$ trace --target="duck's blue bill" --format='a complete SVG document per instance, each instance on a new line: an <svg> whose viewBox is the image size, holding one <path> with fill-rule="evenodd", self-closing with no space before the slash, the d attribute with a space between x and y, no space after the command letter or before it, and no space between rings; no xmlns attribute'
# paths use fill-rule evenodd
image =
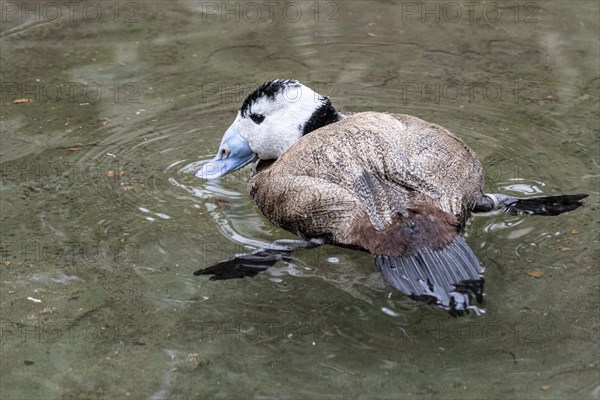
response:
<svg viewBox="0 0 600 400"><path fill-rule="evenodd" d="M239 135L238 123L237 119L227 130L224 135L216 157L211 161L203 165L195 174L196 177L204 179L214 179L219 178L244 166L254 160L256 155L251 149L247 141Z"/></svg>

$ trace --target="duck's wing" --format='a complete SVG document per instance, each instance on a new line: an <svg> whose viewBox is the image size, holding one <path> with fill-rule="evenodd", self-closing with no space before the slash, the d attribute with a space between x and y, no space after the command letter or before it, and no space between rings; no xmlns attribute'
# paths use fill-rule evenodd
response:
<svg viewBox="0 0 600 400"><path fill-rule="evenodd" d="M399 290L410 296L425 300L432 286L438 306L452 311L465 310L470 304L470 295L481 299L481 290L455 297L461 287L482 287L481 269L472 252L458 236L468 205L482 195L483 180L479 161L460 139L421 120L375 113L360 113L319 129L302 138L269 167L256 175L249 184L250 193L263 213L276 225L304 237L320 237L333 244L364 249L376 256L376 263L387 280ZM429 279L418 281L419 273L424 273ZM465 257L465 265L460 264L457 257ZM414 269L417 264L422 265L422 272Z"/></svg>
<svg viewBox="0 0 600 400"><path fill-rule="evenodd" d="M416 205L423 201L430 202L444 211L452 214L461 219L465 218L468 208L478 203L483 195L484 178L482 165L473 150L468 147L462 140L443 127L420 119L413 116L400 114L390 114L398 123L396 130L399 134L388 134L392 157L396 156L395 160L386 164L386 178L398 185L409 188L427 197L426 199L415 197Z"/></svg>
<svg viewBox="0 0 600 400"><path fill-rule="evenodd" d="M339 185L317 177L307 176L297 176L278 173L280 171L270 169L255 176L249 183L249 192L262 212L272 223L304 238L321 238L330 243L345 245L353 244L346 237L354 221L365 215L364 207L359 199L350 192Z"/></svg>
<svg viewBox="0 0 600 400"><path fill-rule="evenodd" d="M473 152L458 138L443 128L411 116L366 112L350 116L337 123L325 126L303 137L266 170L257 174L250 182L250 192L265 215L275 223L293 232L320 231L321 226L348 228L347 220L356 220L359 215L366 213L372 225L379 231L389 228L398 217L408 217L411 211L431 208L440 210L457 218L459 231L463 227L469 208L483 197L483 176L481 164ZM311 221L298 221L309 216ZM347 212L351 208L358 212ZM313 224L319 228L310 229ZM303 229L293 229L299 225Z"/></svg>
<svg viewBox="0 0 600 400"><path fill-rule="evenodd" d="M325 126L305 136L283 154L273 166L275 176L308 176L336 185L349 192L362 203L372 223L379 229L383 229L391 224L397 214L406 215L408 210L421 208L422 204L428 204L458 217L462 224L470 206L477 204L483 195L483 173L481 165L474 152L458 138L444 128L407 115L366 112L352 115L335 124Z"/></svg>

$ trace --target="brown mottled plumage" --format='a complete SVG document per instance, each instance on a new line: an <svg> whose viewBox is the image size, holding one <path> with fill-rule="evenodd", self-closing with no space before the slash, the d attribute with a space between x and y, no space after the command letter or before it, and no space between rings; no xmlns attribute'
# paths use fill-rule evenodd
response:
<svg viewBox="0 0 600 400"><path fill-rule="evenodd" d="M433 248L439 248L449 243L464 226L469 208L478 203L483 195L483 176L481 164L472 150L461 140L444 128L408 115L365 112L351 115L338 122L323 127L301 138L272 165L258 172L249 183L249 192L267 218L276 225L304 237L323 237L338 245L358 247L379 255L399 256L409 254L414 248L427 245ZM422 231L420 235L400 234L407 230L406 219L416 223Z"/></svg>
<svg viewBox="0 0 600 400"><path fill-rule="evenodd" d="M386 280L403 293L446 310L455 315L479 309L472 304L473 298L480 302L483 298L483 269L464 239L460 237L470 211L488 211L500 209L510 213L553 215L576 209L586 195L557 196L520 199L502 194L484 194L482 167L474 152L460 139L442 127L408 115L367 112L354 114L338 112L328 100L295 80L273 80L262 85L249 95L243 103L234 122L224 134L217 156L196 172L196 176L208 179L218 178L260 158L256 174L249 183L249 192L265 216L275 224L310 241L310 245L324 242L368 251L375 256L375 264ZM290 244L283 244L283 250L263 250L234 258L197 272L197 274L213 274L216 279L254 275L289 255Z"/></svg>

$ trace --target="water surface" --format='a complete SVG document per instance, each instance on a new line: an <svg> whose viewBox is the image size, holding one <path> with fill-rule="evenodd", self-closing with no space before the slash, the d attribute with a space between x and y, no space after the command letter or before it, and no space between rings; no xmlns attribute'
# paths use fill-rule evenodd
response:
<svg viewBox="0 0 600 400"><path fill-rule="evenodd" d="M479 2L471 9L460 3L371 1L279 3L271 10L258 3L136 1L83 3L56 14L56 2L30 2L27 15L24 3L3 2L1 46L1 241L1 389L3 398L461 398L598 398L598 269L599 97L598 4L585 1L513 2ZM185 165L211 158L244 97L258 84L274 78L296 78L331 98L337 107L351 111L370 110L412 114L450 128L477 152L485 166L486 191L526 196L588 192L585 208L553 218L498 215L474 216L467 230L467 241L486 268L486 314L457 319L406 299L383 282L368 254L327 246L297 253L294 259L252 279L215 282L193 276L192 271L292 235L268 223L244 191L251 167L214 182L204 182L185 172ZM541 279L527 274L541 271Z"/></svg>

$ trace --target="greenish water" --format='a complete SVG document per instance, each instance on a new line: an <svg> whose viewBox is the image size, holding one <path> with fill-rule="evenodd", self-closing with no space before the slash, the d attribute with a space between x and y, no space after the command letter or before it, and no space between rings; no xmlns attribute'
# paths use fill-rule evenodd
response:
<svg viewBox="0 0 600 400"><path fill-rule="evenodd" d="M599 84L599 5L590 1L438 3L379 1L264 3L157 1L63 3L62 2L1 2L1 161L0 370L2 399L63 398L316 398L447 398L599 398L598 307ZM468 227L466 239L486 268L486 314L457 319L406 299L386 286L367 254L327 246L297 253L296 258L252 279L215 282L192 276L194 270L292 235L269 224L244 191L249 168L209 184L181 171L187 165L212 156L244 97L260 82L276 78L296 78L331 98L339 109L408 113L442 125L459 135L478 153L485 167L487 192L530 194L589 193L585 208L555 218L494 215L475 216ZM527 274L536 270L544 274L539 280Z"/></svg>

